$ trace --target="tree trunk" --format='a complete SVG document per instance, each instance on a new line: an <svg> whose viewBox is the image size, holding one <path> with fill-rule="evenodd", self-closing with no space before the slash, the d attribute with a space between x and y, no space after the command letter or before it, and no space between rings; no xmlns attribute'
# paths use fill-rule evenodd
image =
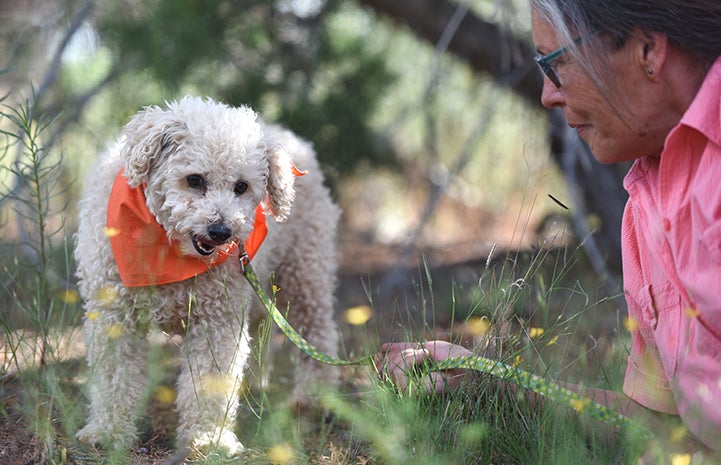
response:
<svg viewBox="0 0 721 465"><path fill-rule="evenodd" d="M526 38L519 38L501 26L483 20L465 6L446 0L358 0L363 4L405 26L421 39L433 44L447 40L447 49L477 72L489 75L499 84L508 87L521 96L533 107L539 107L543 81L534 61L534 50ZM619 274L621 270L620 224L627 196L621 181L628 165L604 165L595 160L584 143L580 142L575 134L569 136L569 129L559 111L549 111L549 138L553 158L564 174L574 209L574 227L598 273L605 274L608 270ZM595 229L589 232L588 215L597 217Z"/></svg>

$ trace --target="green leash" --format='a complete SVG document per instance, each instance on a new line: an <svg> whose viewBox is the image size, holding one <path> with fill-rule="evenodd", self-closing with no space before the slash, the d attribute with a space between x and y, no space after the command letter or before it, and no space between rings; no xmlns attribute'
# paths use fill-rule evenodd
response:
<svg viewBox="0 0 721 465"><path fill-rule="evenodd" d="M261 283L258 277L253 270L247 255L241 250L240 262L242 272L265 308L269 315L284 334L294 345L311 358L325 364L337 366L343 366L358 365L372 362L372 357L368 356L354 361L347 361L336 358L318 350L305 340L287 321L278 309L275 304L264 291Z"/></svg>
<svg viewBox="0 0 721 465"><path fill-rule="evenodd" d="M433 364L431 369L435 371L450 369L468 369L483 372L510 381L523 388L550 399L600 421L621 429L637 426L632 420L588 398L538 376L512 366L480 356L450 358ZM318 350L306 341L286 320L273 302L264 291L261 283L254 271L246 254L241 250L240 264L242 272L261 301L270 316L288 339L305 354L318 362L336 366L346 366L364 364L373 364L372 356L350 361L339 359Z"/></svg>

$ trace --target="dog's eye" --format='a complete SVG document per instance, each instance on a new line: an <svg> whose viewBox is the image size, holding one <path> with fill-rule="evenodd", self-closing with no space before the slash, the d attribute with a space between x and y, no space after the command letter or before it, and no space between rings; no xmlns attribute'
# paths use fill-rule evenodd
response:
<svg viewBox="0 0 721 465"><path fill-rule="evenodd" d="M200 175L196 174L192 174L185 177L189 187L193 189L204 190L206 189L206 184L205 179Z"/></svg>
<svg viewBox="0 0 721 465"><path fill-rule="evenodd" d="M246 182L240 181L235 184L234 191L235 195L240 195L246 192L248 188L248 184Z"/></svg>

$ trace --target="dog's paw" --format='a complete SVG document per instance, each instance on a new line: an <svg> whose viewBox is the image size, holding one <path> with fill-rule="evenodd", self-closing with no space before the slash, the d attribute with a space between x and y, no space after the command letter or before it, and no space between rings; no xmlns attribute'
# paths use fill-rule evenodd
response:
<svg viewBox="0 0 721 465"><path fill-rule="evenodd" d="M75 439L80 443L92 446L101 446L119 450L130 449L135 443L136 439L135 434L129 434L121 432L114 432L107 426L101 426L90 423L75 434Z"/></svg>
<svg viewBox="0 0 721 465"><path fill-rule="evenodd" d="M103 432L93 425L89 424L79 430L75 435L75 439L79 442L83 444L95 446L101 443Z"/></svg>
<svg viewBox="0 0 721 465"><path fill-rule="evenodd" d="M232 456L240 454L244 449L244 447L233 432L226 429L219 431L217 428L215 431L201 434L191 441L190 448L194 455L202 455L215 452L223 455Z"/></svg>

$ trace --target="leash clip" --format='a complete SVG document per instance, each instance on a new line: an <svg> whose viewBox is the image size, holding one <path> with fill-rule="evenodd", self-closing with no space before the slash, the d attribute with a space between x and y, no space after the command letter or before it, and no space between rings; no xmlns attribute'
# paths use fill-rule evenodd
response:
<svg viewBox="0 0 721 465"><path fill-rule="evenodd" d="M246 267L250 264L250 258L246 251L245 251L244 247L240 246L239 249L239 263L241 272L245 275L246 271Z"/></svg>

